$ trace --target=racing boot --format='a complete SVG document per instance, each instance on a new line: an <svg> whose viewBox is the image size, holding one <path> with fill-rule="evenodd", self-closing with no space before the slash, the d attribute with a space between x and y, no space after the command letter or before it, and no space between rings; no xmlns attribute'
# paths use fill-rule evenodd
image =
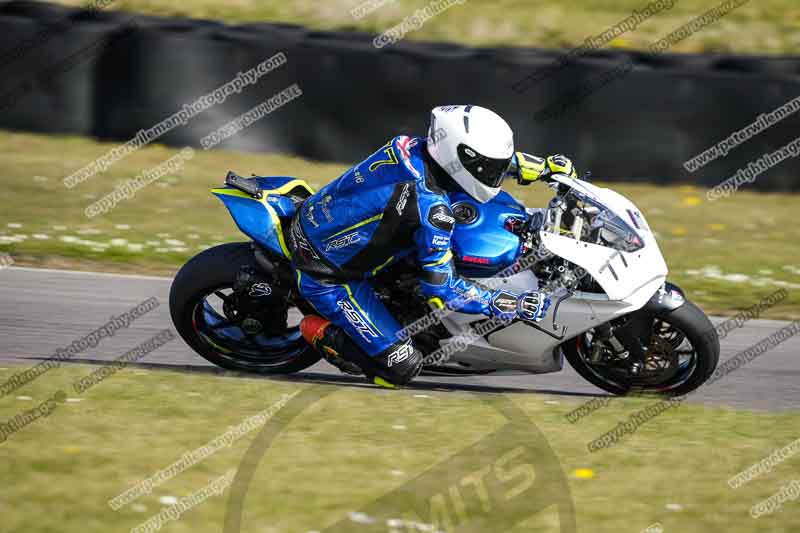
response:
<svg viewBox="0 0 800 533"><path fill-rule="evenodd" d="M358 376L364 373L358 365L341 357L336 349L339 344L341 344L338 333L343 332L329 321L316 315L310 315L303 318L300 324L300 331L305 340L317 350L325 359L328 362L344 373Z"/></svg>
<svg viewBox="0 0 800 533"><path fill-rule="evenodd" d="M421 352L413 347L410 341L400 342L375 357L369 357L355 344L345 331L319 316L309 315L301 321L300 327L303 337L322 354L325 359L345 373L356 375L364 375L372 383L389 388L394 388L398 385L406 385L421 371L423 359Z"/></svg>

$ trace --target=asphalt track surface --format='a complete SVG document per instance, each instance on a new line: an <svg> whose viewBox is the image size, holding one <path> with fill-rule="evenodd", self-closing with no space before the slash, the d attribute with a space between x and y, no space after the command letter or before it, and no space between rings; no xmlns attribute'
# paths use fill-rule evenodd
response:
<svg viewBox="0 0 800 533"><path fill-rule="evenodd" d="M33 365L106 323L112 315L118 315L150 297L158 298L160 306L132 323L129 328L118 331L114 337L103 339L96 348L87 350L75 356L74 362L97 363L114 359L167 327L174 329L168 312L168 296L171 280L167 278L90 273L13 267L0 270L0 366ZM690 395L691 402L756 410L778 411L800 409L800 334L773 348L734 372ZM455 390L502 393L533 393L548 394L578 401L607 394L585 381L567 365L562 372L542 375L505 375L458 378L423 376L413 383L414 388L436 390ZM222 372L192 351L181 339L177 338L142 359L139 365L148 368L190 372ZM728 335L722 342L721 362L756 343L788 323L779 321L753 320ZM344 386L362 386L363 380L343 375L324 361L287 379L311 383L338 383Z"/></svg>

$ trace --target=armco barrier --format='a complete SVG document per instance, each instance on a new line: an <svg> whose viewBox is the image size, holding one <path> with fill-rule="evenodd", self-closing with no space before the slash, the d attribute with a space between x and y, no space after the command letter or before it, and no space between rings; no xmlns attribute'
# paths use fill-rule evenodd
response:
<svg viewBox="0 0 800 533"><path fill-rule="evenodd" d="M219 148L290 153L315 159L351 162L360 159L397 133L424 134L430 107L450 103L472 103L497 109L514 127L517 147L535 153L565 152L598 178L715 185L767 152L777 149L798 136L800 116L791 116L691 175L683 167L684 162L771 110L800 95L800 58L789 57L653 54L602 50L587 54L521 93L511 88L519 79L554 62L558 52L518 48L470 48L452 44L402 41L379 50L372 46L373 35L351 32L321 32L286 24L250 24L231 26L212 21L147 17L124 12L75 10L39 2L0 2L0 127L31 131L76 133L124 141L173 114L188 103L280 51L289 61L244 90L157 139L160 143L198 146L202 137L295 82L304 95L220 144ZM791 158L772 169L746 188L766 190L799 190L800 161ZM630 61L631 70L545 121L540 112Z"/></svg>

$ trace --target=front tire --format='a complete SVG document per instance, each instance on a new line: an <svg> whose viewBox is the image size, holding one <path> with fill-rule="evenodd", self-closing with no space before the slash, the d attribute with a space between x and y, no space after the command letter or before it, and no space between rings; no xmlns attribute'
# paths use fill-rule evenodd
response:
<svg viewBox="0 0 800 533"><path fill-rule="evenodd" d="M187 262L176 275L170 290L170 313L176 329L189 346L205 359L218 366L231 370L264 374L286 374L300 371L318 362L321 356L300 336L297 326L289 328L285 321L289 305L276 295L265 302L264 308L269 310L273 324L266 324L271 330L255 333L247 330L246 318L232 319L230 315L245 315L235 310L237 299L232 293L241 266L259 270L250 243L228 243L205 250ZM210 301L214 296L221 301L224 312L219 312Z"/></svg>
<svg viewBox="0 0 800 533"><path fill-rule="evenodd" d="M649 350L672 350L671 355L688 349L683 348L687 342L693 353L663 374L663 378L660 382L656 373L646 385L636 378L625 379L621 372L615 370L605 361L600 364L593 364L590 355L592 351L592 331L580 335L562 345L564 355L576 372L588 381L600 388L616 395L624 395L632 393L655 393L671 396L678 396L686 394L698 388L712 375L718 363L720 350L719 341L715 328L703 311L687 299L683 305L671 311L660 311L653 316L653 330Z"/></svg>

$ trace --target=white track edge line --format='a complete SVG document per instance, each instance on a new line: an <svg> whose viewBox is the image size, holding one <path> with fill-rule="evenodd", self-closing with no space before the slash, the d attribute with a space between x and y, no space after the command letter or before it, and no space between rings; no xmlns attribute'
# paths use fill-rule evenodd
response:
<svg viewBox="0 0 800 533"><path fill-rule="evenodd" d="M48 272L52 273L86 275L90 275L106 277L112 277L149 280L164 281L170 281L174 278L163 276L152 276L132 274L123 274L102 272L75 270L44 268L10 266L7 270L12 270L30 272L40 272L44 273Z"/></svg>

